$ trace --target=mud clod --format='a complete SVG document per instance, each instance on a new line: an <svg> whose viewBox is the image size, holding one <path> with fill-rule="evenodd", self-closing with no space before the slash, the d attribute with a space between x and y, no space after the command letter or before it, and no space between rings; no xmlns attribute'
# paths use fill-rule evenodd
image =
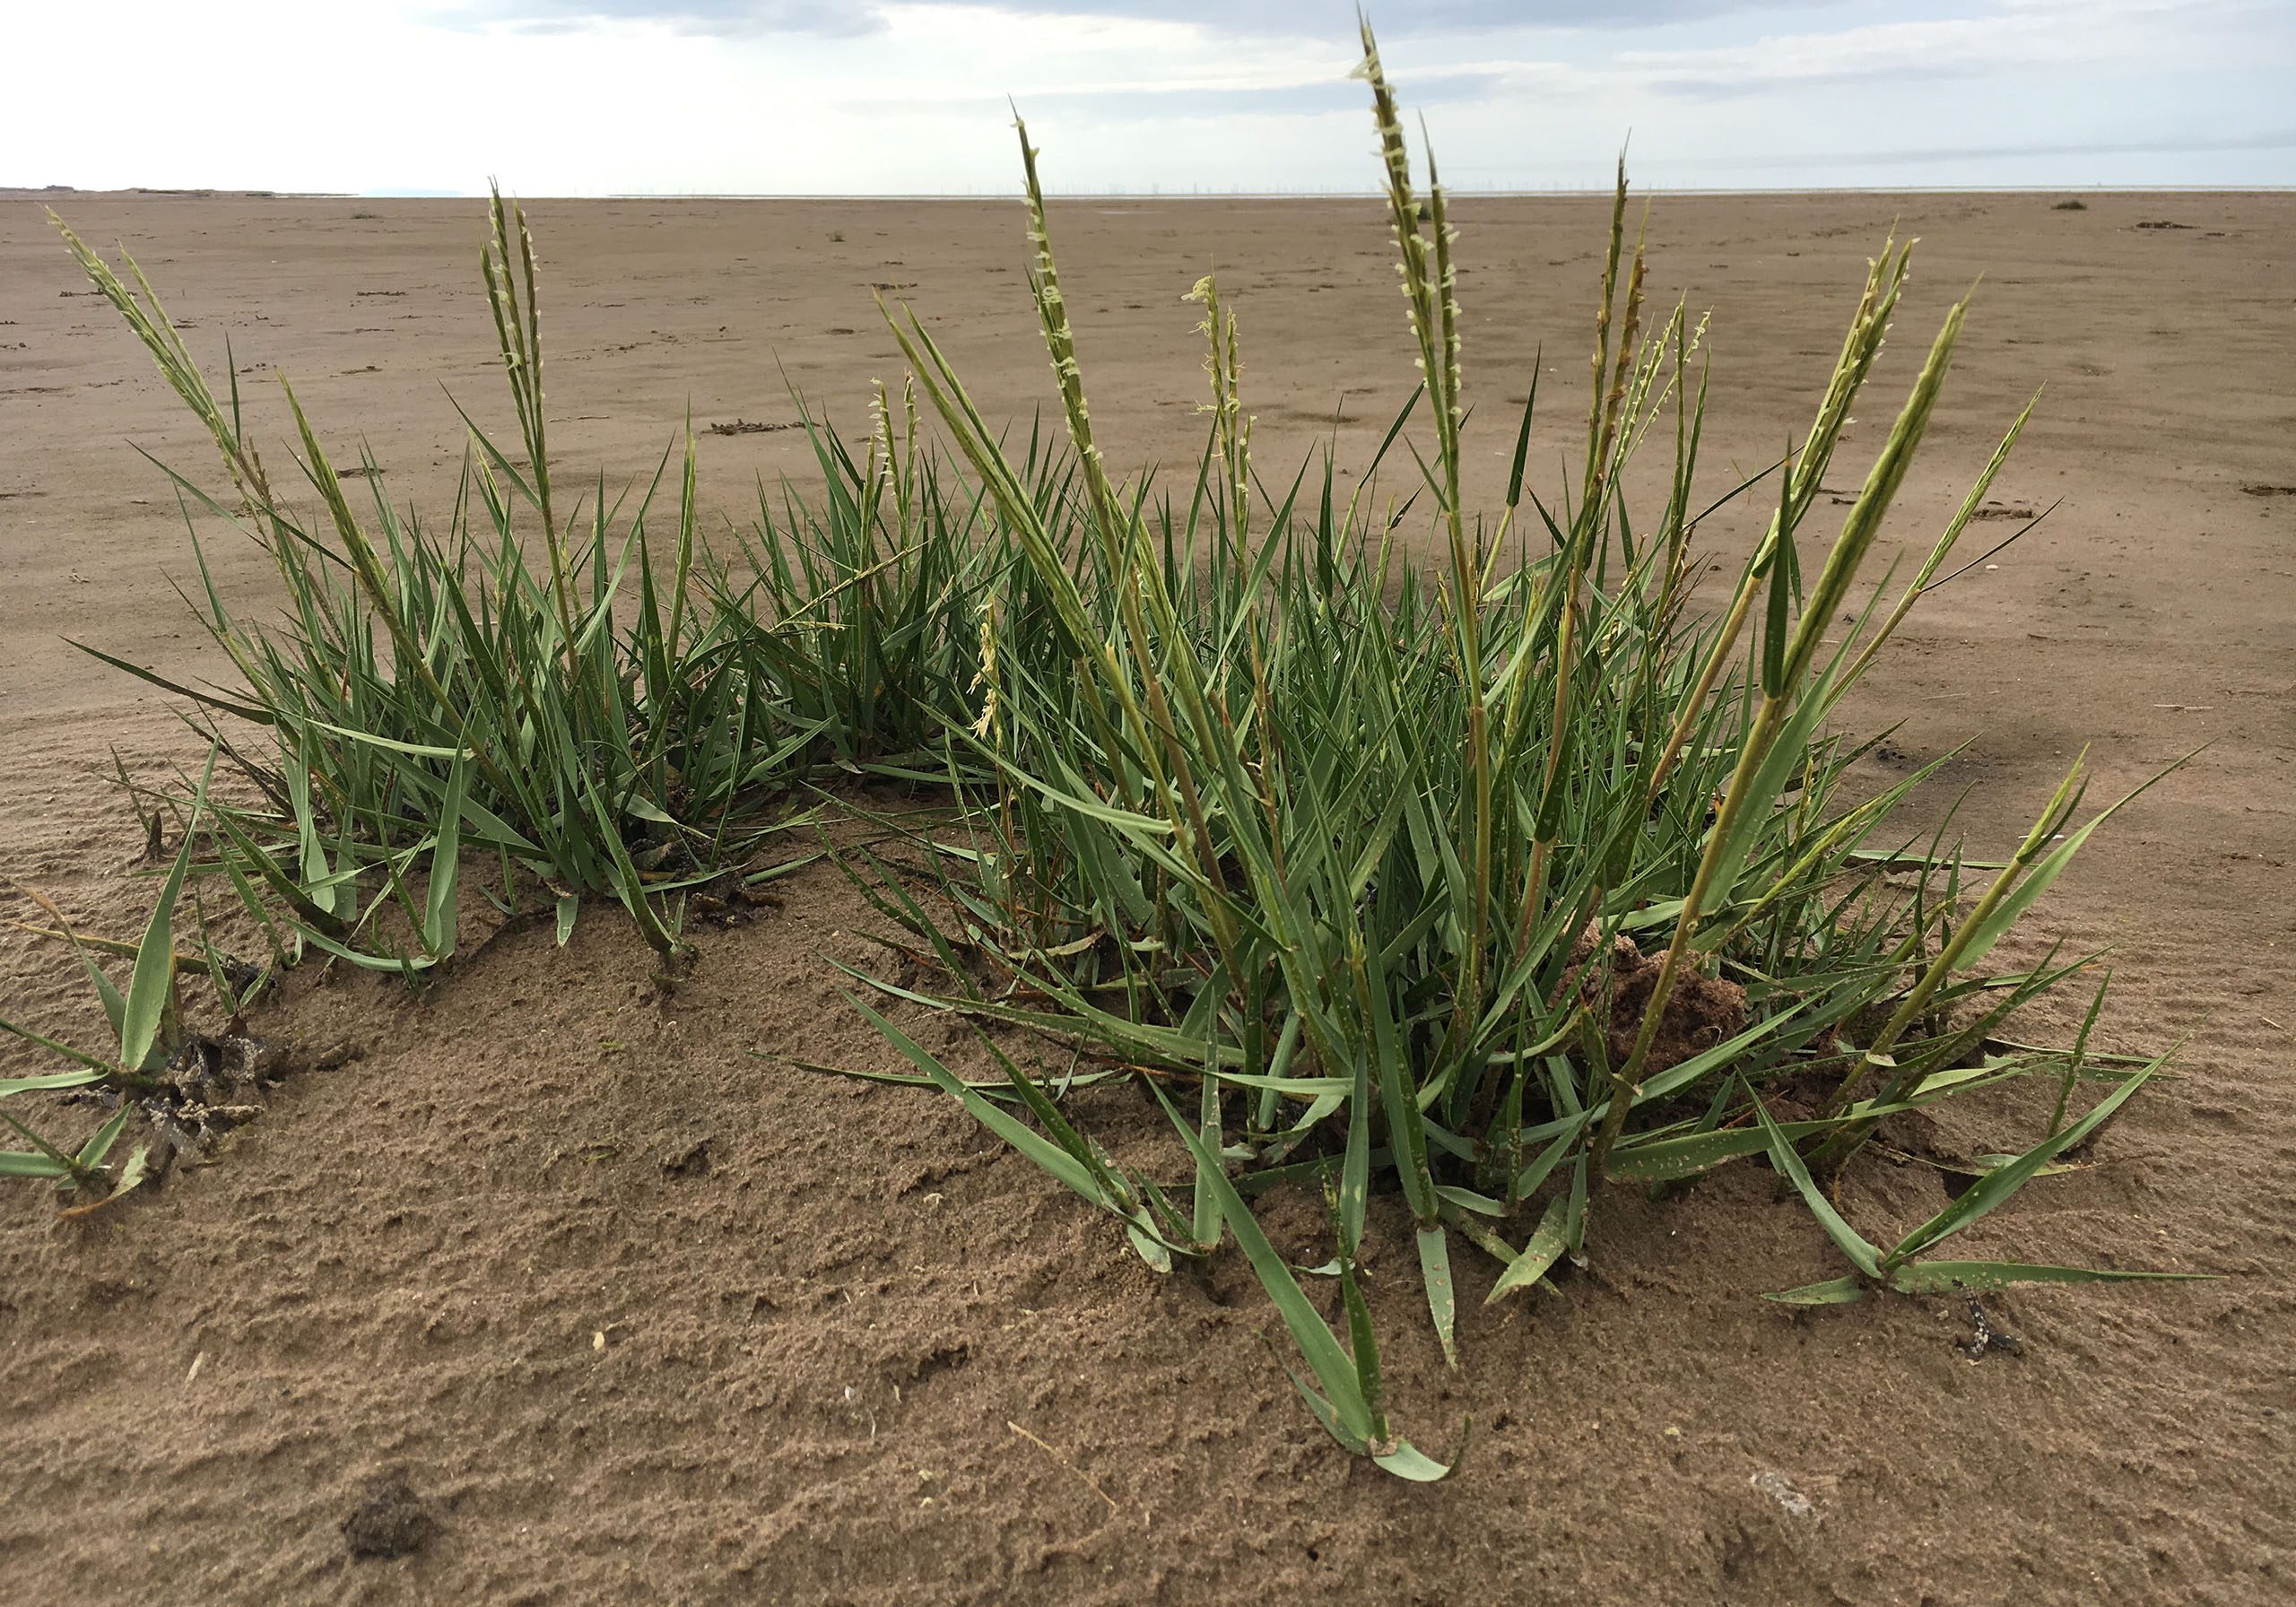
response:
<svg viewBox="0 0 2296 1607"><path fill-rule="evenodd" d="M403 1477L394 1475L373 1481L339 1525L353 1559L392 1559L411 1555L426 1546L437 1534L439 1524Z"/></svg>
<svg viewBox="0 0 2296 1607"><path fill-rule="evenodd" d="M1631 1056L1662 964L1661 955L1643 953L1634 940L1621 934L1612 941L1605 965L1589 963L1600 934L1592 925L1577 938L1557 998L1574 989L1583 1000L1599 1008L1606 987L1609 995L1607 1050L1613 1067L1623 1065ZM1744 1029L1746 996L1738 984L1700 975L1686 967L1677 973L1643 1071L1646 1075L1660 1072L1721 1043Z"/></svg>

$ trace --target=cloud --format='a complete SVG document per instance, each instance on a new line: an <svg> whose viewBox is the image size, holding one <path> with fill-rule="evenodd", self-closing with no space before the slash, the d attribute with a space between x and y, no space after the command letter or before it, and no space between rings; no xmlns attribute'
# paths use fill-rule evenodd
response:
<svg viewBox="0 0 2296 1607"><path fill-rule="evenodd" d="M1612 55L1607 66L1619 79L1664 92L1712 98L1792 91L1821 85L1997 74L2022 70L2053 74L2112 63L2142 63L2156 70L2223 57L2231 30L2251 19L2257 7L2247 0L1999 0L1973 14L1881 22L1837 30L1796 32L1692 49L1624 49Z"/></svg>
<svg viewBox="0 0 2296 1607"><path fill-rule="evenodd" d="M884 26L883 7L863 0L471 0L433 11L430 19L440 26L464 30L499 27L519 32L550 33L605 28L633 22L652 22L677 33L729 37L776 35L849 38L877 31Z"/></svg>
<svg viewBox="0 0 2296 1607"><path fill-rule="evenodd" d="M1102 85L1084 88L1039 88L1016 93L1019 110L1034 120L1080 115L1102 123L1150 119L1281 116L1362 112L1368 101L1362 86L1338 74L1325 78L1291 83L1239 81ZM866 97L839 100L839 109L861 116L912 111L926 104L953 112L974 111L1000 119L1007 113L1008 98L961 89L944 95L909 94L899 98ZM1454 70L1415 77L1412 103L1417 109L1483 100L1518 81L1514 75L1496 71Z"/></svg>
<svg viewBox="0 0 2296 1607"><path fill-rule="evenodd" d="M976 10L1039 19L1070 18L1189 24L1232 36L1351 39L1355 18L1354 0L467 0L436 12L436 20L448 26L500 26L528 31L555 31L648 21L679 32L729 36L796 35L849 37L881 30L897 13ZM1371 8L1382 38L1538 28L1634 28L1706 20L1747 12L1821 4L1819 0L1553 0L1527 7L1522 0L1404 0Z"/></svg>
<svg viewBox="0 0 2296 1607"><path fill-rule="evenodd" d="M462 187L499 171L532 193L1003 193L1011 187L1008 94L1029 117L1056 186L1078 189L1347 190L1370 183L1361 85L1351 83L1352 0L366 0L353 8L293 0L216 0L217 28L168 31L179 0L107 0L124 48L106 56L108 117L89 122L72 76L31 74L0 100L0 164L9 180L323 190ZM1660 185L2100 182L2281 185L2292 176L2286 87L2296 66L2296 4L2282 0L1371 0L1405 102L1422 109L1453 183L1491 188L1600 185L1630 129L1639 169ZM182 83L262 81L299 138L220 144L176 139L164 114ZM418 83L457 117L378 123L337 116L345 61L376 82ZM21 5L7 38L25 59L62 59L83 45L84 18L62 6ZM567 106L628 103L638 84L644 113L617 119L566 116Z"/></svg>

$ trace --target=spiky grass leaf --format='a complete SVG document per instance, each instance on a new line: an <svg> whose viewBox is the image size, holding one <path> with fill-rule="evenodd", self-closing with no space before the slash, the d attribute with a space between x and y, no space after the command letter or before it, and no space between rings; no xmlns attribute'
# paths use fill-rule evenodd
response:
<svg viewBox="0 0 2296 1607"><path fill-rule="evenodd" d="M1566 1250L1565 1219L1568 1204L1568 1194L1559 1194L1551 1199L1525 1248L1508 1262L1485 1300L1486 1305L1494 1304L1507 1295L1531 1287L1545 1275Z"/></svg>

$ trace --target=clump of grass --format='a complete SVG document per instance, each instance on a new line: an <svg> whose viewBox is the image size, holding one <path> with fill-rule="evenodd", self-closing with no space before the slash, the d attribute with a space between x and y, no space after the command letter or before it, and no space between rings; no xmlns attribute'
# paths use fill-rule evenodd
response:
<svg viewBox="0 0 2296 1607"><path fill-rule="evenodd" d="M213 941L198 887L201 850L215 848L211 790L218 754L213 749L179 820L181 841L162 871L152 910L139 941L131 942L78 931L54 900L30 886L20 888L51 924L15 921L22 930L70 947L82 967L111 1031L110 1052L91 1053L1 1019L0 1029L70 1063L71 1070L0 1081L0 1099L37 1092L57 1094L62 1103L95 1104L109 1114L76 1151L53 1141L25 1117L0 1111L0 1122L32 1146L28 1151L0 1149L0 1175L50 1179L68 1194L93 1195L65 1209L65 1217L83 1216L166 1176L174 1165L199 1161L220 1137L260 1115L267 1092L289 1069L293 1056L281 1043L249 1032L247 1014L277 984L284 955L260 968L240 960ZM196 1028L186 1002L186 978L204 979L221 1024L213 1031ZM142 1130L123 1164L110 1165L132 1118L141 1116ZM125 989L104 968L104 958L126 960L131 967ZM155 840L163 816L153 814Z"/></svg>
<svg viewBox="0 0 2296 1607"><path fill-rule="evenodd" d="M1210 1253L1231 1233L1256 1267L1309 1364L1302 1394L1340 1443L1411 1479L1446 1471L1388 1429L1371 1325L1355 1272L1375 1192L1393 1189L1411 1220L1429 1316L1448 1357L1456 1344L1455 1237L1497 1261L1496 1300L1581 1259L1600 1184L1674 1182L1760 1155L1795 1186L1855 1269L1851 1278L1772 1297L1809 1305L1894 1290L2151 1276L2018 1263L1936 1260L1932 1253L2104 1122L2157 1071L2007 1045L2003 1021L2086 962L1986 976L1975 969L2120 801L2074 829L2084 783L2077 763L2021 847L1969 905L1957 850L1887 836L1890 812L1935 764L1861 802L1844 796L1857 747L1828 721L1952 552L2025 421L2021 414L1894 608L1857 584L1938 401L1968 306L1951 308L1839 530L1813 546L1805 526L1905 288L1911 249L1890 245L1873 265L1810 429L1764 476L1777 508L1718 621L1685 619L1701 504L1693 490L1706 387L1700 336L1682 306L1651 317L1621 182L1605 253L1581 468L1550 504L1523 483L1535 393L1518 426L1505 508L1486 520L1462 501L1466 409L1448 199L1430 156L1422 189L1369 29L1363 54L1420 386L1387 441L1426 403L1412 494L1427 499L1440 558L1430 574L1400 558L1395 513L1322 481L1265 488L1251 469L1237 323L1204 282L1214 425L1184 513L1103 468L1025 126L1021 132L1035 300L1083 483L1050 508L1010 464L944 356L913 316L891 323L925 395L1000 511L1022 560L982 640L994 712L961 744L962 849L920 834L915 863L936 895L919 900L888 874L861 881L946 986L932 995L855 974L877 993L1045 1033L1082 1052L1081 1081L1141 1075L1178 1129L1187 1182L1118 1168L1019 1067L969 1085L861 996L855 1004L918 1069L1074 1190L1117 1216L1151 1265ZM1889 1116L2033 1073L2109 1084L2095 1108L2066 1119L1887 1252L1857 1235L1822 1186ZM1288 1183L1327 1194L1344 1344L1254 1223L1248 1200ZM1624 470L1639 447L1671 434L1674 463L1655 519L1630 516Z"/></svg>
<svg viewBox="0 0 2296 1607"><path fill-rule="evenodd" d="M1430 1325L1455 1355L1457 1240L1492 1259L1497 1300L1579 1264L1605 1184L1673 1184L1760 1157L1805 1202L1852 1273L1771 1298L1807 1306L1900 1291L2158 1275L1937 1255L1941 1246L2099 1133L2162 1063L2030 1047L2002 1035L2009 1017L2086 965L2083 956L1996 975L1981 964L2120 801L2084 820L2078 761L2007 860L1970 864L1944 837L1893 834L1892 812L1944 760L1861 798L1833 715L1955 551L2031 411L2016 418L1906 588L1870 585L1868 560L1938 404L1968 306L1951 308L1838 531L1808 529L1906 287L1912 252L1892 240L1871 265L1809 427L1769 469L1708 500L1698 470L1708 385L1703 320L1650 307L1622 173L1606 237L1578 464L1546 498L1526 482L1537 384L1517 421L1504 505L1470 508L1462 470L1473 440L1449 201L1430 154L1415 160L1368 27L1362 52L1418 383L1349 494L1329 459L1272 483L1254 465L1240 317L1209 277L1192 291L1208 344L1210 429L1191 494L1180 501L1108 471L1024 126L1031 282L1067 444L1007 447L918 318L887 311L916 389L883 390L861 454L807 417L821 493L787 487L726 558L700 537L690 430L669 514L650 515L672 455L634 503L596 483L561 515L545 433L534 250L517 210L497 200L484 271L520 438L506 451L473 424L459 496L442 532L372 494L361 513L288 394L317 519L295 516L150 292L65 237L217 443L229 500L178 478L187 508L232 521L273 554L288 606L279 624L244 625L206 585L200 612L240 683L174 690L262 803L212 804L213 864L278 948L417 973L452 954L464 858L491 855L506 906L524 878L554 900L562 938L586 894L615 897L665 957L677 950L679 894L743 869L778 794L823 768L947 783L954 812L896 864L860 847L847 868L937 984L909 987L856 971L854 1003L916 1072L1099 1208L1158 1269L1236 1239L1299 1345L1309 1409L1341 1444L1412 1480L1448 1472L1390 1426L1361 1260L1380 1194L1409 1220ZM1828 1185L1892 1116L2037 1073L2055 1085L2046 1131L1886 1250L1842 1217ZM870 998L1029 1029L1070 1051L1057 1085L987 1045L1002 1074L966 1082ZM1170 1166L1118 1166L1063 1107L1067 1090L1140 1079L1178 1133ZM1324 1195L1342 1333L1257 1226L1251 1201L1284 1186ZM1726 501L1758 494L1775 508L1716 617L1691 613L1700 524ZM1630 508L1628 465L1653 444L1673 454L1656 512ZM94 1164L41 1150L22 1165L80 1181ZM1418 507L1437 555L1422 567L1402 530ZM1378 473L1406 456L1407 496L1383 502ZM955 450L952 465L920 433L927 411Z"/></svg>
<svg viewBox="0 0 2296 1607"><path fill-rule="evenodd" d="M248 433L236 382L219 398L132 259L122 277L60 222L66 243L211 435L231 485L219 497L172 470L202 583L194 609L239 677L235 686L184 686L91 646L95 656L190 700L194 723L246 777L258 804L213 803L217 856L199 871L221 877L288 959L313 949L340 961L415 975L454 952L461 867L474 856L496 871L487 894L508 913L537 889L566 940L586 897L613 897L665 959L678 950L682 894L731 873L752 849L772 801L817 764L874 765L936 738L936 710L961 707L979 567L968 552L975 508L952 504L908 427L885 415L858 464L832 431L806 418L828 490L818 512L787 499L787 518L741 543L752 572L728 566L699 538L693 432L637 494L556 485L548 439L535 251L520 210L496 195L482 268L519 435L505 448L472 421L457 495L443 529L395 506L370 456L352 474L337 470L292 391L283 385L316 518L291 507ZM209 578L200 517L221 519L268 551L284 589L284 615L264 624L236 618Z"/></svg>
<svg viewBox="0 0 2296 1607"><path fill-rule="evenodd" d="M54 1142L18 1115L0 1109L0 1121L30 1149L0 1149L0 1176L49 1180L66 1194L93 1194L96 1200L73 1209L72 1215L129 1193L198 1141L179 1116L196 1125L212 1109L206 1099L228 1079L227 1056L250 1065L252 1047L244 1038L210 1038L188 1029L179 986L186 956L177 950L177 912L195 850L194 834L188 829L161 882L146 928L135 944L90 938L75 931L53 902L34 890L29 893L55 926L27 928L70 945L80 962L109 1025L113 1043L109 1054L92 1054L1 1018L0 1030L31 1043L71 1064L69 1070L0 1080L0 1100L41 1091L96 1099L109 1105L109 1115L75 1151ZM202 932L193 962L205 967L233 1014L266 980L260 975L246 976ZM155 1167L152 1144L137 1144L115 1173L108 1163L139 1105L152 1117L164 1146ZM98 961L100 951L130 960L130 979L124 992ZM199 823L213 762L212 754L195 801L189 826Z"/></svg>
<svg viewBox="0 0 2296 1607"><path fill-rule="evenodd" d="M156 1090L156 1077L180 1048L181 1031L172 931L174 912L193 847L187 836L162 886L142 941L133 949L133 977L124 995L65 925L62 930L77 950L116 1038L114 1053L100 1056L64 1044L13 1021L0 1019L0 1029L73 1064L70 1070L0 1080L0 1100L29 1093L102 1089L117 1104L112 1115L74 1151L54 1143L16 1115L0 1109L0 1120L30 1148L0 1150L0 1176L51 1180L61 1189L126 1193L140 1184L148 1165L148 1150L138 1147L114 1179L105 1167L131 1116L130 1096Z"/></svg>
<svg viewBox="0 0 2296 1607"><path fill-rule="evenodd" d="M2077 197L2063 199L2052 205L2052 210L2064 211L2084 211L2088 209L2085 203Z"/></svg>
<svg viewBox="0 0 2296 1607"><path fill-rule="evenodd" d="M948 482L929 444L921 444L913 388L896 395L880 386L866 447L857 461L836 433L800 409L823 488L817 505L784 482L778 511L762 497L756 525L731 530L732 561L712 564L712 602L739 655L772 686L786 717L848 770L866 765L880 774L938 772L945 720L965 715L974 697L973 643L983 599L1010 562L991 504ZM1029 471L1039 481L1055 470L1048 461Z"/></svg>

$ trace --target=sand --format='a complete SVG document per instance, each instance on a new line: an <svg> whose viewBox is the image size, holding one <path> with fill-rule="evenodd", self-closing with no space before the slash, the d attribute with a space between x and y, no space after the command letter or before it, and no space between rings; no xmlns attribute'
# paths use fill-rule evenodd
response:
<svg viewBox="0 0 2296 1607"><path fill-rule="evenodd" d="M1709 479L1767 462L1805 421L1864 265L1893 220L1924 239L1899 333L1837 473L1852 485L1947 300L1986 274L1944 411L1886 541L1922 546L2032 388L2048 391L1979 539L2063 499L2046 525L1926 604L1859 695L1858 720L1902 722L1874 777L1975 739L1922 808L1933 819L1961 787L1972 851L2001 849L2086 742L2102 796L2212 743L2094 841L2018 942L2113 946L2112 1047L2188 1043L2179 1081L2143 1097L2081 1174L2044 1182L1970 1234L1969 1253L2224 1273L2218 1283L2010 1294L1986 1311L2020 1346L1970 1359L1968 1301L1888 1299L1798 1318L1755 1297L1841 1270L1818 1227L1750 1166L1659 1201L1614 1188L1597 1203L1587 1273L1486 1313L1487 1268L1463 1262L1462 1372L1442 1372L1391 1220L1372 1261L1401 1427L1439 1450L1475 1422L1460 1477L1416 1490L1352 1463L1316 1430L1281 1372L1282 1333L1239 1264L1156 1280L1086 1210L942 1099L802 1075L751 1051L884 1065L822 958L865 959L866 908L818 868L764 921L704 937L694 976L666 995L626 922L586 916L566 952L523 925L475 946L430 993L304 973L263 1025L298 1046L273 1107L200 1170L79 1224L29 1186L0 1195L0 1594L31 1602L1246 1602L1310 1592L1408 1602L2267 1603L2296 1593L2296 1300L2292 1299L2296 908L2296 196L2050 195L1664 197L1650 222L1653 287L1716 312ZM150 777L198 751L160 699L64 645L69 636L179 675L222 673L168 586L189 569L170 488L136 447L206 476L196 429L20 194L0 208L0 869L101 931L132 933L149 895L108 755ZM1046 401L1011 204L536 203L561 464L648 473L681 421L788 422L788 384L857 425L866 381L899 375L870 288L923 308L991 417ZM90 239L126 239L217 368L226 336L272 440L287 373L334 447L370 447L399 498L440 508L462 441L444 389L491 421L506 414L476 278L477 204L61 195ZM1370 203L1067 203L1053 217L1096 414L1112 460L1194 465L1201 378L1186 289L1215 264L1240 314L1262 465L1291 464L1336 421L1343 464L1384 428L1409 366L1384 232ZM1548 474L1581 406L1601 205L1567 198L1462 204L1470 386L1497 417L1547 362L1535 466ZM0 934L5 1014L92 1042L100 1025L65 954ZM737 518L759 473L804 473L799 437L704 437L704 494ZM1846 1207L1877 1237L1936 1208L1938 1175L1881 1160L1856 1173ZM1937 1142L1973 1152L2039 1119L2028 1097L1941 1116ZM260 553L224 547L218 578L236 608L270 599ZM1480 426L1482 491L1497 488L1512 427ZM2069 1032L2071 998L2028 1026Z"/></svg>

